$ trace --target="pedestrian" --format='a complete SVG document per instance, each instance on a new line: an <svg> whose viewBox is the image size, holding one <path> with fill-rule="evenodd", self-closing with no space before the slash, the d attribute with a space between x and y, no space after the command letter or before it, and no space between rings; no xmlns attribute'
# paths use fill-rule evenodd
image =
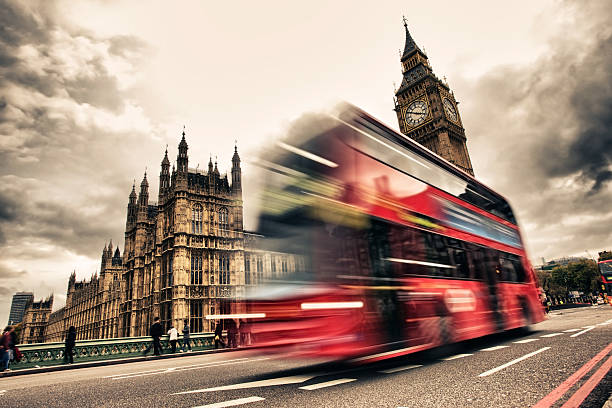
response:
<svg viewBox="0 0 612 408"><path fill-rule="evenodd" d="M172 353L176 353L176 346L178 338L178 330L172 325L170 329L169 329L167 333L169 336L169 341L172 349Z"/></svg>
<svg viewBox="0 0 612 408"><path fill-rule="evenodd" d="M238 327L234 319L229 319L228 321L227 334L228 341L227 342L229 348L236 348L237 346Z"/></svg>
<svg viewBox="0 0 612 408"><path fill-rule="evenodd" d="M17 338L17 333L15 333L15 326L11 327L9 343L10 351L11 361L15 361L17 363L21 361L22 354L21 353L17 347L17 344L19 344L19 340Z"/></svg>
<svg viewBox="0 0 612 408"><path fill-rule="evenodd" d="M220 344L224 349L226 346L224 342L223 343L222 334L223 328L220 321L219 320L216 324L215 333L214 331L215 337L214 336L215 344L215 349L219 348Z"/></svg>
<svg viewBox="0 0 612 408"><path fill-rule="evenodd" d="M246 320L242 320L240 323L239 329L240 337L240 342L241 346L249 346L251 342L250 337L250 328L249 324Z"/></svg>
<svg viewBox="0 0 612 408"><path fill-rule="evenodd" d="M152 343L144 350L143 354L146 356L152 347L154 350L154 355L158 356L161 354L162 350L160 339L163 333L162 327L161 326L159 317L155 317L153 323L150 328L150 335L152 338Z"/></svg>
<svg viewBox="0 0 612 408"><path fill-rule="evenodd" d="M20 358L20 353L16 346L17 346L18 341L17 340L17 336L16 334L13 326L9 326L9 364L13 361L19 362Z"/></svg>
<svg viewBox="0 0 612 408"><path fill-rule="evenodd" d="M10 355L9 353L10 345L9 347L10 341L10 334L11 326L7 326L4 331L0 339L0 371L4 371L9 370Z"/></svg>
<svg viewBox="0 0 612 408"><path fill-rule="evenodd" d="M67 333L65 340L64 361L69 364L73 364L74 349L76 341L76 330L74 326L70 326Z"/></svg>
<svg viewBox="0 0 612 408"><path fill-rule="evenodd" d="M183 339L182 350L183 352L187 351L187 347L190 353L192 351L190 343L190 328L189 323L187 319L185 319L184 322L184 327L182 331L183 335Z"/></svg>

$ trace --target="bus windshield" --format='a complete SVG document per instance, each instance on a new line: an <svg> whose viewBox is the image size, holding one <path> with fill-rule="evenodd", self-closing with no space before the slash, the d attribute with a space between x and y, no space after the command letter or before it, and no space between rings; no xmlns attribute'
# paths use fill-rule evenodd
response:
<svg viewBox="0 0 612 408"><path fill-rule="evenodd" d="M600 262L599 264L599 268L601 273L607 281L612 281L612 262Z"/></svg>

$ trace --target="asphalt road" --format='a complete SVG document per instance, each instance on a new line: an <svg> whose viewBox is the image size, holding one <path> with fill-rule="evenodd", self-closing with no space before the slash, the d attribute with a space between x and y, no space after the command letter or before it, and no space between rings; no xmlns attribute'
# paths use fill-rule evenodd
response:
<svg viewBox="0 0 612 408"><path fill-rule="evenodd" d="M359 366L318 361L277 358L240 351L63 371L14 377L0 378L0 405L9 407L210 407L244 406L250 408L281 407L529 407L539 403L538 407L601 407L609 397L612 386L612 306L599 306L553 312L548 320L532 327L530 331L515 331L382 363Z"/></svg>

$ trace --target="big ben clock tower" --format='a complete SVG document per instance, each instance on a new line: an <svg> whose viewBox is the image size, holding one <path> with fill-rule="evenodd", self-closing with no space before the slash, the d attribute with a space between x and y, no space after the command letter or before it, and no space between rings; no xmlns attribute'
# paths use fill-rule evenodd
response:
<svg viewBox="0 0 612 408"><path fill-rule="evenodd" d="M427 55L416 45L409 32L405 18L404 23L406 35L406 43L401 59L403 75L402 83L396 92L395 107L401 132L468 173L474 175L466 143L465 133L453 94L447 84L435 76L429 63Z"/></svg>

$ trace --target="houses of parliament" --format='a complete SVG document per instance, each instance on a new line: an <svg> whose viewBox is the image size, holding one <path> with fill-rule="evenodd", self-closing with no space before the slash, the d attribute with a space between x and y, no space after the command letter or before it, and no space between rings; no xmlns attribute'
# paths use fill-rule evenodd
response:
<svg viewBox="0 0 612 408"><path fill-rule="evenodd" d="M148 180L145 172L138 192L134 184L128 199L123 253L110 242L103 247L99 273L84 281L77 281L74 272L68 279L66 306L52 313L53 297L39 302L30 301L23 316L22 343L62 341L68 327L75 326L78 340L117 337L146 336L154 317L159 316L164 328L174 325L181 332L185 319L189 322L192 332L212 331L214 323L205 316L230 312L231 300L242 296L247 286L257 284L261 279L295 270L295 260L290 255L257 250L257 236L244 231L241 169L238 151L234 149L230 174L222 175L211 158L206 171L190 168L186 136L183 130L175 165L171 170L167 150L161 162L157 202L150 201ZM402 82L395 94L395 105L400 131L472 176L473 171L466 144L466 138L454 95L447 84L434 74L426 55L413 39L404 20L406 40L401 58Z"/></svg>

